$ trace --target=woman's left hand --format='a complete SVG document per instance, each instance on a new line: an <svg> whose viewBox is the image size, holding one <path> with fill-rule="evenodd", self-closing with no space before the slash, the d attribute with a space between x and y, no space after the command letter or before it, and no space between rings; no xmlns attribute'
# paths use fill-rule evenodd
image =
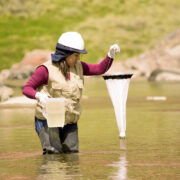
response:
<svg viewBox="0 0 180 180"><path fill-rule="evenodd" d="M120 46L119 48L118 44L113 44L115 45L110 46L109 53L108 51L108 55L110 58L114 58L115 55L119 53L120 53Z"/></svg>

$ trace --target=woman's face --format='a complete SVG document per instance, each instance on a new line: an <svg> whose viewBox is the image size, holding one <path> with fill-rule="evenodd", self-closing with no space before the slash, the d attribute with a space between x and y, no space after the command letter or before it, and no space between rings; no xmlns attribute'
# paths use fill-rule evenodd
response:
<svg viewBox="0 0 180 180"><path fill-rule="evenodd" d="M73 67L77 62L80 58L80 54L78 53L73 53L73 54L67 57L66 60L67 63L69 67Z"/></svg>

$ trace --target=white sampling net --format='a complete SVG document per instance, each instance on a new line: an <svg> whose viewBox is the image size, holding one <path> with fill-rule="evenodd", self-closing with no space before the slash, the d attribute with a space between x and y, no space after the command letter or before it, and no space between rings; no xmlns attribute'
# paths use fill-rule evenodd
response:
<svg viewBox="0 0 180 180"><path fill-rule="evenodd" d="M121 138L125 137L126 127L126 104L128 92L129 85L132 74L124 75L108 75L102 77L105 79L109 94L114 108L116 119L119 131L119 135Z"/></svg>

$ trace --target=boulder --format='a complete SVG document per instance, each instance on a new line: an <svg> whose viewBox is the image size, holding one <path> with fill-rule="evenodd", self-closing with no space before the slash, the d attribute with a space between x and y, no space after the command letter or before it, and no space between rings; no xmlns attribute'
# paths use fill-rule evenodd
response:
<svg viewBox="0 0 180 180"><path fill-rule="evenodd" d="M165 70L159 69L157 69L153 71L150 76L148 80L151 81L180 81L180 73L178 72Z"/></svg>
<svg viewBox="0 0 180 180"><path fill-rule="evenodd" d="M180 81L180 74L178 74L170 72L164 72L160 74L156 77L155 81Z"/></svg>
<svg viewBox="0 0 180 180"><path fill-rule="evenodd" d="M34 50L32 51L27 53L22 60L19 65L22 66L26 66L28 65L33 66L37 66L45 62L50 59L50 54L51 56L52 51L48 50Z"/></svg>
<svg viewBox="0 0 180 180"><path fill-rule="evenodd" d="M1 71L0 74L0 82L2 82L7 79L8 79L10 72L9 70L5 69Z"/></svg>
<svg viewBox="0 0 180 180"><path fill-rule="evenodd" d="M30 52L29 52L26 54L25 55L21 62L12 66L9 73L8 79L18 79L20 80L28 78L32 75L36 67L45 62L48 60L49 60L51 52L50 50L34 50Z"/></svg>
<svg viewBox="0 0 180 180"><path fill-rule="evenodd" d="M35 69L35 67L30 65L23 66L19 66L19 64L15 64L15 66L14 64L10 70L10 72L8 78L9 79L16 79L20 80L28 78L32 75Z"/></svg>
<svg viewBox="0 0 180 180"><path fill-rule="evenodd" d="M2 85L0 87L0 101L5 101L9 99L13 94L14 93L13 89L10 88Z"/></svg>
<svg viewBox="0 0 180 180"><path fill-rule="evenodd" d="M117 62L117 61L113 63L112 67L108 73L111 72L117 72L126 74L129 73L135 74L132 77L136 79L141 79L154 81L158 80L159 81L163 80L170 81L178 81L180 80L179 76L180 72L180 27L177 31L172 33L166 37L152 50L144 53L139 56L135 57L122 61ZM160 71L158 70L161 69Z"/></svg>

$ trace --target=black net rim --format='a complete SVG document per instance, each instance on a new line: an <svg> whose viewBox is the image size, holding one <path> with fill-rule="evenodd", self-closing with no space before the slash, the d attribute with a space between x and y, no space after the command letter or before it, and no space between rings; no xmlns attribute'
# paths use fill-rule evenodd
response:
<svg viewBox="0 0 180 180"><path fill-rule="evenodd" d="M117 75L107 75L101 76L105 79L103 80L114 79L129 79L134 75L132 74L119 74Z"/></svg>

